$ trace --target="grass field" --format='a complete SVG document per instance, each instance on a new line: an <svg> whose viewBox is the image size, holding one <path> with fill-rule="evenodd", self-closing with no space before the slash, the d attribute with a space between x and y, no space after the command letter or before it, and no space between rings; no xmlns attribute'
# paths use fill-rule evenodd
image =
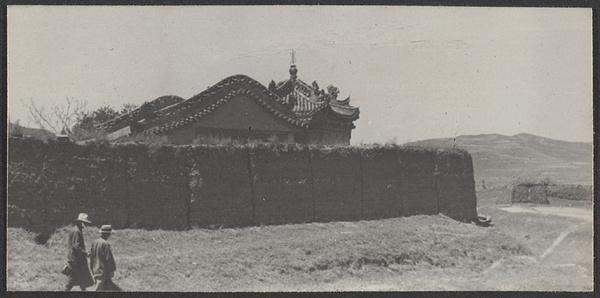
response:
<svg viewBox="0 0 600 298"><path fill-rule="evenodd" d="M127 291L329 291L486 290L583 291L592 290L592 224L577 219L541 214L510 213L500 210L503 193L480 193L479 212L493 216L494 227L483 227L455 221L442 215L406 217L374 221L318 223L213 230L199 229L181 232L168 231L118 230L110 237L117 265L114 281ZM56 231L45 245L36 244L32 233L19 229L9 228L7 236L7 290L60 291L67 278L58 273L66 258L65 246L67 234L66 227ZM99 235L95 227L84 231L87 247ZM541 257L567 229L569 233L553 252Z"/></svg>

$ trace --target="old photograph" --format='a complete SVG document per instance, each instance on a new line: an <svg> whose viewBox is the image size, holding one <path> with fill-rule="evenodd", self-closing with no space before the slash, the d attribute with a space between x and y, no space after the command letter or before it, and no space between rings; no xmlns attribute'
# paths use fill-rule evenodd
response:
<svg viewBox="0 0 600 298"><path fill-rule="evenodd" d="M48 6L11 5L7 7L7 221L6 286L8 291L229 292L543 291L589 292L594 289L592 35L591 8L394 6Z"/></svg>

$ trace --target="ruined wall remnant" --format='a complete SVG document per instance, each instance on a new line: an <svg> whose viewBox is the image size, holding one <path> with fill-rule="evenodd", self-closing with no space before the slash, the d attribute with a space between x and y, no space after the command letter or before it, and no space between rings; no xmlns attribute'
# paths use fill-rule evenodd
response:
<svg viewBox="0 0 600 298"><path fill-rule="evenodd" d="M548 184L540 183L521 183L523 184L518 184L513 187L511 201L513 203L532 203L549 204L548 195Z"/></svg>
<svg viewBox="0 0 600 298"><path fill-rule="evenodd" d="M550 184L548 187L548 196L556 198L568 200L583 201L593 201L593 187L591 186L576 185L564 184Z"/></svg>

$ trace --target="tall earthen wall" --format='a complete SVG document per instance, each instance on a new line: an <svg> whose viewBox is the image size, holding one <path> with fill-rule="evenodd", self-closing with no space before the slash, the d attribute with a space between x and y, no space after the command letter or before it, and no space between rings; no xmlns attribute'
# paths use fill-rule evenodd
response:
<svg viewBox="0 0 600 298"><path fill-rule="evenodd" d="M301 147L294 145L251 145L239 147L209 146L149 146L137 144L117 145L100 144L78 145L66 142L46 142L11 137L9 141L8 172L8 226L48 232L72 222L78 212L87 212L96 225L111 223L115 228L171 229L177 230L199 227L227 227L308 222L347 221L442 213L458 220L471 220L477 217L472 161L470 155L463 151L432 151L394 146L367 148L346 147L334 148Z"/></svg>
<svg viewBox="0 0 600 298"><path fill-rule="evenodd" d="M244 148L224 148L190 147L191 153L195 163L193 170L195 183L192 188L193 194L190 205L190 225L199 227L222 226L246 226L252 224L252 185L248 168L248 150Z"/></svg>

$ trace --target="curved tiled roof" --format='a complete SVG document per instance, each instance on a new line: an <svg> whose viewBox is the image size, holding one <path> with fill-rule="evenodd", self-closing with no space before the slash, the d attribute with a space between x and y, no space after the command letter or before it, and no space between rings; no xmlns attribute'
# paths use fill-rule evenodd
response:
<svg viewBox="0 0 600 298"><path fill-rule="evenodd" d="M359 112L358 108L352 107L347 105L337 104L330 103L329 107L330 107L332 111L339 115L339 116L346 117L353 119L357 119L358 117Z"/></svg>
<svg viewBox="0 0 600 298"><path fill-rule="evenodd" d="M293 102L294 106L292 110L295 114L305 116L310 116L330 106L333 112L344 118L349 118L349 120L357 120L359 113L359 108L349 106L350 96L343 100L338 100L320 91L315 89L299 79L293 80L289 79L281 82L277 85L277 90L280 96L287 102ZM296 87L293 89L288 86L293 84Z"/></svg>
<svg viewBox="0 0 600 298"><path fill-rule="evenodd" d="M188 124L197 121L210 114L238 95L243 94L249 97L275 116L292 125L304 128L306 128L310 122L310 117L300 117L292 111L290 104L269 90L264 86L251 78L244 75L236 75L227 78L218 83L201 93L185 101L156 112L157 117L179 116L170 121L142 131L147 134L156 134L165 132ZM193 111L186 113L191 107Z"/></svg>
<svg viewBox="0 0 600 298"><path fill-rule="evenodd" d="M169 95L167 96L163 96L149 102L146 102L136 109L126 114L98 125L97 126L98 129L103 129L114 130L118 127L127 126L129 123L138 121L146 117L150 113L164 108L184 101L184 99L178 96Z"/></svg>
<svg viewBox="0 0 600 298"><path fill-rule="evenodd" d="M148 134L159 134L197 121L205 117L221 107L235 97L241 94L246 95L273 115L289 124L302 128L308 128L314 116L324 110L333 113L338 120L349 124L358 118L359 109L349 105L349 98L339 101L327 94L315 92L313 87L295 78L280 82L275 88L271 90L248 76L242 75L235 75L224 79L206 90L186 100L176 96L164 96L144 104L137 109L120 117L99 125L99 127L111 132L129 125L137 125L136 131Z"/></svg>

